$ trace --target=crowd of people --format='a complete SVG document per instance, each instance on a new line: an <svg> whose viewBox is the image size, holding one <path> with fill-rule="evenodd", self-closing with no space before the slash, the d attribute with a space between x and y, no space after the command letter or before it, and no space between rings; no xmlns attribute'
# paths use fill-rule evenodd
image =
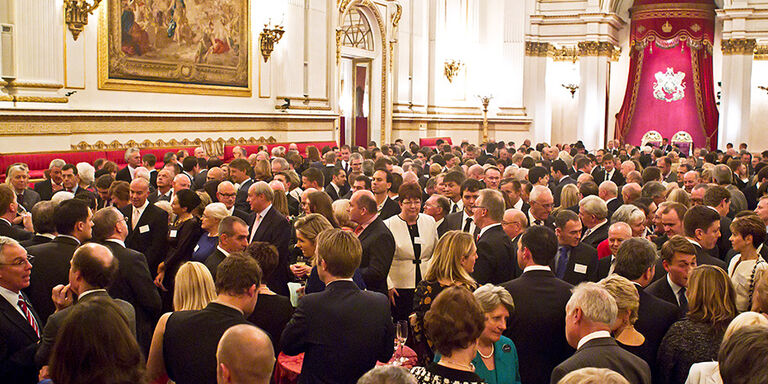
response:
<svg viewBox="0 0 768 384"><path fill-rule="evenodd" d="M438 140L435 148L397 141L389 145L308 147L304 158L293 145L250 153L237 146L228 162L202 149L166 153L161 168L155 155L128 148L123 169L103 158L92 164L52 160L43 180L30 183L27 164L11 164L0 190L0 381L4 383L274 383L277 357L303 354L299 383L630 383L634 384L765 383L768 379L768 152L751 153L745 144L721 152L695 148L689 155L669 145L636 147L609 140L605 149L588 151L581 142L557 145L503 142L451 145ZM402 356L403 347L417 356L410 362Z"/></svg>

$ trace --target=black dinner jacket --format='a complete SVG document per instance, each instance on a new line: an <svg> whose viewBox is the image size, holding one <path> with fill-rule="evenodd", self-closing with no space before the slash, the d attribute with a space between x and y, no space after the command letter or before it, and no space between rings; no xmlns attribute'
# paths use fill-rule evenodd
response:
<svg viewBox="0 0 768 384"><path fill-rule="evenodd" d="M517 266L517 258L511 241L500 225L495 225L484 232L481 237L477 240L477 258L472 276L479 285L489 283L497 285L510 280L520 275L521 272Z"/></svg>
<svg viewBox="0 0 768 384"><path fill-rule="evenodd" d="M165 357L165 365L169 378L178 384L216 383L216 352L219 341L226 330L235 325L248 323L242 312L234 308L211 301L203 310L196 310L173 312L167 320L163 341L163 353Z"/></svg>
<svg viewBox="0 0 768 384"><path fill-rule="evenodd" d="M375 366L376 361L387 362L393 354L394 338L394 328L391 318L390 307L387 297L373 292L360 290L352 281L336 281L329 284L324 291L307 295L300 299L294 315L285 328L280 339L283 352L289 356L305 352L299 383L354 383L364 374Z"/></svg>
<svg viewBox="0 0 768 384"><path fill-rule="evenodd" d="M617 186L621 186L627 183L623 175L619 169L615 169L611 178L610 181L613 181ZM603 167L593 173L594 180L598 185L604 181L605 181L606 173Z"/></svg>
<svg viewBox="0 0 768 384"><path fill-rule="evenodd" d="M596 249L600 243L608 238L608 232L610 225L610 220L605 223L592 232L587 236L580 241ZM586 229L583 230L586 231Z"/></svg>
<svg viewBox="0 0 768 384"><path fill-rule="evenodd" d="M34 237L28 240L22 241L21 240L20 245L26 249L27 249L32 246L40 244L44 244L50 242L52 239L48 237L37 234Z"/></svg>
<svg viewBox="0 0 768 384"><path fill-rule="evenodd" d="M129 183L133 180L132 179L128 166L126 165L125 167L121 169L116 173L115 180L121 181L125 181Z"/></svg>
<svg viewBox="0 0 768 384"><path fill-rule="evenodd" d="M70 237L58 236L49 242L27 248L28 254L35 256L31 273L29 287L24 290L42 321L41 328L55 309L51 296L52 288L59 284L68 285L70 261L75 251L80 245L78 241Z"/></svg>
<svg viewBox="0 0 768 384"><path fill-rule="evenodd" d="M385 220L400 213L401 209L398 203L394 200L388 196L387 197L381 210L379 213L379 217L381 220Z"/></svg>
<svg viewBox="0 0 768 384"><path fill-rule="evenodd" d="M608 211L608 213L607 217L609 221L606 225L610 225L612 223L610 221L613 215L614 212L622 205L622 201L617 197L613 199L612 199L608 202L606 204Z"/></svg>
<svg viewBox="0 0 768 384"><path fill-rule="evenodd" d="M635 328L645 337L645 342L641 348L642 358L646 361L653 371L656 366L656 361L658 349L663 338L669 328L679 317L679 310L677 306L667 302L652 295L636 284L639 295L639 301L638 318L635 324Z"/></svg>
<svg viewBox="0 0 768 384"><path fill-rule="evenodd" d="M576 247L572 248L569 255L563 280L573 285L577 285L582 282L589 281L596 282L598 279L598 259L596 249L580 241ZM586 273L575 272L576 264L587 266ZM556 272L556 258L553 259L549 267Z"/></svg>
<svg viewBox="0 0 768 384"><path fill-rule="evenodd" d="M709 252L697 244L693 244L696 250L696 257L697 265L714 265L719 267L727 271L728 265L722 260L718 258L711 256Z"/></svg>
<svg viewBox="0 0 768 384"><path fill-rule="evenodd" d="M124 300L132 305L135 310L137 341L146 355L148 353L155 325L161 313L162 307L161 298L152 278L145 256L139 252L111 241L105 241L101 243L110 249L118 262L118 271L115 279L108 289L109 295L114 298Z"/></svg>
<svg viewBox="0 0 768 384"><path fill-rule="evenodd" d="M286 217L281 214L272 206L266 213L253 237L253 241L262 241L270 243L276 247L279 255L278 264L272 275L267 281L268 287L274 292L284 296L289 296L287 284L291 274L289 268L289 257L290 255L289 246L291 235L291 226ZM249 217L248 223L249 227L249 237L257 214L255 211Z"/></svg>
<svg viewBox="0 0 768 384"><path fill-rule="evenodd" d="M26 188L22 193L22 198L17 202L20 204L29 212L37 202L41 201L41 197L37 192L32 189Z"/></svg>
<svg viewBox="0 0 768 384"><path fill-rule="evenodd" d="M125 241L126 247L137 251L145 255L150 273L154 276L157 274L157 268L160 262L165 260L168 250L168 213L150 202L142 214L135 228L131 228L133 208L134 207L130 204L122 208L121 211L127 220L128 228L129 233ZM149 226L149 230L142 233L140 229L145 226Z"/></svg>
<svg viewBox="0 0 768 384"><path fill-rule="evenodd" d="M240 218L246 223L248 223L250 219L250 214L234 207L232 215L233 216Z"/></svg>
<svg viewBox="0 0 768 384"><path fill-rule="evenodd" d="M34 363L34 357L38 344L39 339L34 330L23 316L4 298L0 297L0 377L3 383L14 384L37 383L38 371ZM43 325L35 310L34 306L29 306L42 332ZM30 298L25 295L28 303Z"/></svg>
<svg viewBox="0 0 768 384"><path fill-rule="evenodd" d="M731 233L730 226L733 220L726 216L720 218L720 228L721 236L719 237L715 248L709 251L710 255L726 262L727 258L728 251L732 249L732 244L730 240Z"/></svg>
<svg viewBox="0 0 768 384"><path fill-rule="evenodd" d="M45 179L45 180L35 183L33 188L35 192L37 192L43 201L47 200L51 200L53 193L52 183L51 179Z"/></svg>
<svg viewBox="0 0 768 384"><path fill-rule="evenodd" d="M235 204L235 208L239 209L250 214L251 213L251 209L250 205L247 200L248 194L248 190L254 182L253 178L249 178L249 179L243 182L238 190L237 189Z"/></svg>
<svg viewBox="0 0 768 384"><path fill-rule="evenodd" d="M529 270L516 279L501 285L510 292L516 307L510 315L507 328L503 334L513 340L517 349L520 374L523 383L548 383L552 369L570 356L575 351L568 344L565 335L565 306L571 296L572 285L557 278L551 271L541 270Z"/></svg>
<svg viewBox="0 0 768 384"><path fill-rule="evenodd" d="M149 179L150 185L150 186L156 189L157 187L157 180L158 170L153 168L149 171L150 177L150 181Z"/></svg>
<svg viewBox="0 0 768 384"><path fill-rule="evenodd" d="M759 197L758 189L756 184L752 184L745 187L742 191L747 201L747 205L749 210L754 210L757 206L758 201Z"/></svg>
<svg viewBox="0 0 768 384"><path fill-rule="evenodd" d="M291 195L286 193L286 197L289 213L292 216L298 216L300 212L300 204L298 200Z"/></svg>
<svg viewBox="0 0 768 384"><path fill-rule="evenodd" d="M597 279L598 281L608 276L609 274L613 259L614 256L608 255L598 260L597 275Z"/></svg>
<svg viewBox="0 0 768 384"><path fill-rule="evenodd" d="M462 230L462 225L461 221L463 216L463 211L456 211L458 212L451 213L444 217L443 221L438 227L438 236L441 237L447 232L453 230Z"/></svg>
<svg viewBox="0 0 768 384"><path fill-rule="evenodd" d="M339 193L337 193L334 187L328 183L324 188L324 192L330 197L332 201L335 201L339 199ZM343 195L344 193L343 188L340 188L339 192Z"/></svg>
<svg viewBox="0 0 768 384"><path fill-rule="evenodd" d="M374 291L387 294L387 284L386 280L391 266L395 250L395 243L393 235L383 222L380 215L369 224L358 236L360 242L362 247L362 256L359 268L368 290Z"/></svg>
<svg viewBox="0 0 768 384"><path fill-rule="evenodd" d="M10 237L11 238L18 241L23 241L31 239L34 237L34 233L27 231L22 228L12 225L8 222L4 220L0 220L0 236Z"/></svg>
<svg viewBox="0 0 768 384"><path fill-rule="evenodd" d="M570 184L576 184L576 180L566 175L562 180L558 180L552 191L555 206L558 207L560 206L560 198L561 192L564 186Z"/></svg>
<svg viewBox="0 0 768 384"><path fill-rule="evenodd" d="M567 374L578 369L589 367L602 368L610 369L620 374L632 384L651 384L651 372L647 363L640 358L620 347L612 337L606 337L589 340L568 359L554 368L551 378L550 383L555 384Z"/></svg>
<svg viewBox="0 0 768 384"><path fill-rule="evenodd" d="M217 248L205 259L204 264L209 270L215 282L216 275L216 271L218 266L227 256Z"/></svg>
<svg viewBox="0 0 768 384"><path fill-rule="evenodd" d="M678 303L676 296L669 283L665 277L654 282L647 286L645 290L647 293L652 295L657 298L665 301L673 305L677 308L678 317L682 317L685 313L682 313L682 309Z"/></svg>

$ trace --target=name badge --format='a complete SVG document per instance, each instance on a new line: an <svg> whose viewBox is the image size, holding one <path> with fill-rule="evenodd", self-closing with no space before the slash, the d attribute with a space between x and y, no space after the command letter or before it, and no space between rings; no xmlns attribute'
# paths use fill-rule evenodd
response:
<svg viewBox="0 0 768 384"><path fill-rule="evenodd" d="M200 244L196 245L193 251L193 252L197 252L198 251L200 247L199 245Z"/></svg>
<svg viewBox="0 0 768 384"><path fill-rule="evenodd" d="M175 238L177 234L177 230L170 230L169 235L169 237Z"/></svg>
<svg viewBox="0 0 768 384"><path fill-rule="evenodd" d="M574 267L574 272L581 274L586 274L587 270L587 266L582 264L575 264Z"/></svg>
<svg viewBox="0 0 768 384"><path fill-rule="evenodd" d="M417 244L422 244L422 239L421 241L420 237L415 237L414 239L414 243Z"/></svg>
<svg viewBox="0 0 768 384"><path fill-rule="evenodd" d="M139 232L143 234L144 233L149 232L150 229L148 225L144 225L140 227L139 228Z"/></svg>

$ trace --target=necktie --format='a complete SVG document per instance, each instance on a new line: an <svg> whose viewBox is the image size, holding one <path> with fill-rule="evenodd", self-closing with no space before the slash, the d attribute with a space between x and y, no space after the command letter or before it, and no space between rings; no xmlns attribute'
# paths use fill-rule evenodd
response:
<svg viewBox="0 0 768 384"><path fill-rule="evenodd" d="M451 213L454 213L458 211L458 204L456 203L454 203L451 210Z"/></svg>
<svg viewBox="0 0 768 384"><path fill-rule="evenodd" d="M138 209L134 207L133 209L132 218L131 230L135 229L140 217L140 213Z"/></svg>
<svg viewBox="0 0 768 384"><path fill-rule="evenodd" d="M556 274L558 278L563 279L566 270L568 259L568 247L562 245L559 249L556 270Z"/></svg>
<svg viewBox="0 0 768 384"><path fill-rule="evenodd" d="M591 234L592 230L591 228L585 231L583 237L582 235L582 240L586 238Z"/></svg>
<svg viewBox="0 0 768 384"><path fill-rule="evenodd" d="M472 219L471 217L467 217L465 221L465 226L464 224L463 231L466 232L470 232L471 222L472 224Z"/></svg>
<svg viewBox="0 0 768 384"><path fill-rule="evenodd" d="M33 329L38 337L40 337L40 333L38 325L33 315L32 314L28 304L20 292L18 300L18 305L21 309L26 319L29 324Z"/></svg>
<svg viewBox="0 0 768 384"><path fill-rule="evenodd" d="M537 219L538 220L534 220L534 224L537 225L542 225L542 221Z"/></svg>
<svg viewBox="0 0 768 384"><path fill-rule="evenodd" d="M259 223L261 218L260 213L257 213L252 228L252 230L249 243L250 242L253 242L253 239L256 232L258 228Z"/></svg>
<svg viewBox="0 0 768 384"><path fill-rule="evenodd" d="M687 298L685 294L686 292L686 288L682 287L678 294L678 299L680 306L682 312L683 310L683 313L687 313L688 309L688 302Z"/></svg>

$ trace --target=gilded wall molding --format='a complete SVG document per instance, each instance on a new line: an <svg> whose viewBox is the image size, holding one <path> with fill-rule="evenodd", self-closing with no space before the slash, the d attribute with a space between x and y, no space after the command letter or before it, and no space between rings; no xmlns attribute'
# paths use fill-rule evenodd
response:
<svg viewBox="0 0 768 384"><path fill-rule="evenodd" d="M551 45L548 54L554 61L570 61L575 63L578 59L579 50L575 47L568 47L556 48Z"/></svg>
<svg viewBox="0 0 768 384"><path fill-rule="evenodd" d="M10 95L5 96L0 96L0 101L11 101L15 103L20 102L50 103L68 103L68 97L62 96L28 96Z"/></svg>
<svg viewBox="0 0 768 384"><path fill-rule="evenodd" d="M764 60L768 60L768 45L756 45L754 51L754 55L753 60L763 61Z"/></svg>
<svg viewBox="0 0 768 384"><path fill-rule="evenodd" d="M538 42L526 41L525 46L525 52L526 56L543 57L547 57L549 53L550 48L551 44L544 42Z"/></svg>
<svg viewBox="0 0 768 384"><path fill-rule="evenodd" d="M52 89L60 89L64 87L64 84L61 83L51 82L31 81L19 80L14 80L5 84L10 88L29 88Z"/></svg>
<svg viewBox="0 0 768 384"><path fill-rule="evenodd" d="M132 140L122 143L117 140L107 143L101 140L97 141L92 144L82 141L80 143L71 145L71 150L82 151L87 151L104 150L108 151L121 150L126 150L130 148L137 147L141 149L152 149L173 148L193 146L203 146L208 153L214 153L218 155L222 155L224 146L241 145L252 145L273 144L278 142L272 135L267 138L261 136L258 138L251 137L247 138L241 137L237 138L231 137L227 139L220 137L216 140L209 138L204 140L198 139L191 140L187 139L178 140L174 139L167 141L160 139L155 141L147 140L139 142Z"/></svg>
<svg viewBox="0 0 768 384"><path fill-rule="evenodd" d="M755 53L756 43L756 39L727 39L721 41L722 54L727 55L751 55Z"/></svg>
<svg viewBox="0 0 768 384"><path fill-rule="evenodd" d="M394 28L395 29L398 27L400 20L402 16L403 8L399 1L395 0L390 0L396 7L395 13L393 13L391 21L393 29Z"/></svg>
<svg viewBox="0 0 768 384"><path fill-rule="evenodd" d="M608 57L613 58L617 49L612 43L608 42L585 41L583 42L579 42L578 45L579 56L585 57L590 56Z"/></svg>

